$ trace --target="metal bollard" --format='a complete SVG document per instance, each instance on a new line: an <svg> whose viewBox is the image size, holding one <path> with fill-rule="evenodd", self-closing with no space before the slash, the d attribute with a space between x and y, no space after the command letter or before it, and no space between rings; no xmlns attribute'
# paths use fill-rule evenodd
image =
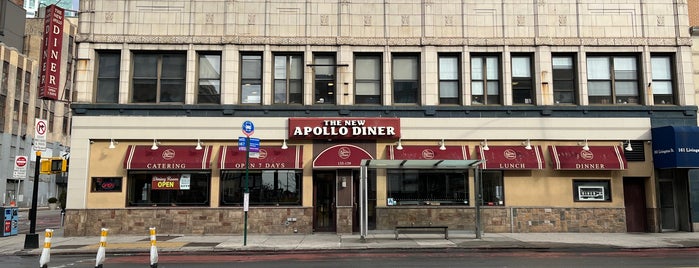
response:
<svg viewBox="0 0 699 268"><path fill-rule="evenodd" d="M45 240L40 259L40 267L43 268L47 268L47 266L50 261L50 256L51 238L52 240L54 230L52 229L46 229L45 232Z"/></svg>
<svg viewBox="0 0 699 268"><path fill-rule="evenodd" d="M158 254L156 244L156 229L155 227L151 227L149 228L150 232L150 241L151 245L150 252L150 267L153 268L157 268L158 264Z"/></svg>
<svg viewBox="0 0 699 268"><path fill-rule="evenodd" d="M96 258L96 268L102 268L106 257L105 253L107 242L106 243L108 233L108 229L106 228L101 228L101 235L100 239L99 246Z"/></svg>

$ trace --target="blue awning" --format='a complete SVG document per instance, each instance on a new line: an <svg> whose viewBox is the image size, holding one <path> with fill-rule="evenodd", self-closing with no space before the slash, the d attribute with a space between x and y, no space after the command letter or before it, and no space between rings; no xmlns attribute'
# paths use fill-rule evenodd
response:
<svg viewBox="0 0 699 268"><path fill-rule="evenodd" d="M699 168L699 127L695 126L667 126L665 127L654 128L651 130L652 138L652 145L654 166L659 169L670 168Z"/></svg>

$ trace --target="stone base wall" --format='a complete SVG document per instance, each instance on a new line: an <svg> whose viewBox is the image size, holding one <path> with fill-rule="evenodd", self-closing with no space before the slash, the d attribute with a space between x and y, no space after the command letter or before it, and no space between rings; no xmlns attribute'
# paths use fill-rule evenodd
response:
<svg viewBox="0 0 699 268"><path fill-rule="evenodd" d="M512 232L516 233L539 232L571 232L575 233L594 232L626 232L625 213L624 208L518 208L496 207L484 207L481 211L481 221L484 232L497 233ZM424 207L391 207L389 208L377 208L377 230L392 230L394 226L403 225L445 225L454 230L475 231L475 207Z"/></svg>
<svg viewBox="0 0 699 268"><path fill-rule="evenodd" d="M156 227L159 234L243 234L244 226L244 213L242 208L130 208L126 209L100 209L66 210L64 230L64 236L98 236L101 228L110 228L110 234L139 234L148 235L148 227ZM313 208L292 207L275 207L273 208L251 208L248 213L248 222L247 227L248 233L275 234L311 233L313 224L312 219ZM297 221L286 221L290 218L295 218Z"/></svg>
<svg viewBox="0 0 699 268"><path fill-rule="evenodd" d="M337 208L337 228L336 232L339 234L351 234L352 232L353 214L353 210L351 207L347 208L341 207L342 208Z"/></svg>

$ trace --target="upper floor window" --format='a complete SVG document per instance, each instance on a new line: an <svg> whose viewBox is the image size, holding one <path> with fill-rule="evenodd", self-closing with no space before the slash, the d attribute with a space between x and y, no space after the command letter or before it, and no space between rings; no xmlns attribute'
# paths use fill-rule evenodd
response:
<svg viewBox="0 0 699 268"><path fill-rule="evenodd" d="M97 59L98 63L97 70L97 81L95 97L95 103L118 103L120 70L120 53L117 51L103 52L101 51L97 53Z"/></svg>
<svg viewBox="0 0 699 268"><path fill-rule="evenodd" d="M381 77L382 69L381 59L382 59L381 55L355 55L355 75L355 104L381 104L382 81Z"/></svg>
<svg viewBox="0 0 699 268"><path fill-rule="evenodd" d="M636 104L640 103L639 96L639 89L637 59L633 56L592 56L587 58L588 80L588 98L590 104Z"/></svg>
<svg viewBox="0 0 699 268"><path fill-rule="evenodd" d="M460 72L459 55L439 55L438 63L439 73L439 104L461 104Z"/></svg>
<svg viewBox="0 0 699 268"><path fill-rule="evenodd" d="M314 56L314 79L315 103L322 104L322 103L333 104L336 102L336 88L335 84L336 72L335 56L328 54L319 54Z"/></svg>
<svg viewBox="0 0 699 268"><path fill-rule="evenodd" d="M303 59L301 55L274 55L274 104L303 104Z"/></svg>
<svg viewBox="0 0 699 268"><path fill-rule="evenodd" d="M133 89L132 102L137 103L184 103L185 98L186 64L186 53L136 53L133 59L133 80L132 85Z"/></svg>
<svg viewBox="0 0 699 268"><path fill-rule="evenodd" d="M577 103L576 71L574 57L571 55L554 55L552 59L552 76L554 100L555 104L573 104Z"/></svg>
<svg viewBox="0 0 699 268"><path fill-rule="evenodd" d="M673 65L671 56L667 56L651 55L652 89L654 101L654 104L673 104L675 103L673 83Z"/></svg>
<svg viewBox="0 0 699 268"><path fill-rule="evenodd" d="M393 99L395 104L415 104L419 103L420 95L419 77L420 73L419 59L418 55L393 55L392 63L393 91Z"/></svg>
<svg viewBox="0 0 699 268"><path fill-rule="evenodd" d="M240 70L241 76L241 103L246 104L261 104L262 84L262 54L241 54L241 66Z"/></svg>
<svg viewBox="0 0 699 268"><path fill-rule="evenodd" d="M472 104L500 104L501 100L500 91L499 60L498 56L472 56L471 61L471 77L472 99Z"/></svg>
<svg viewBox="0 0 699 268"><path fill-rule="evenodd" d="M5 61L3 61L2 76L2 80L0 83L0 94L5 94L6 96L8 92L8 88L9 68L9 62Z"/></svg>
<svg viewBox="0 0 699 268"><path fill-rule="evenodd" d="M202 53L199 57L198 91L197 102L201 104L220 104L221 86L221 55L213 53L207 54Z"/></svg>
<svg viewBox="0 0 699 268"><path fill-rule="evenodd" d="M513 55L511 59L512 65L512 90L513 104L533 104L535 95L534 92L532 70L533 67L530 55Z"/></svg>

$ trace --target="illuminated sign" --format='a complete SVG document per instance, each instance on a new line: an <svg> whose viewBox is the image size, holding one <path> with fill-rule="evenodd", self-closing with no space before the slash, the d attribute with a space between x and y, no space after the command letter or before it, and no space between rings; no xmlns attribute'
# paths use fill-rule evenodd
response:
<svg viewBox="0 0 699 268"><path fill-rule="evenodd" d="M58 6L50 5L46 10L44 22L43 39L41 53L41 58L39 86L39 99L46 99L57 100L58 98L60 83L60 72L62 45L64 18L64 10Z"/></svg>
<svg viewBox="0 0 699 268"><path fill-rule="evenodd" d="M368 138L400 138L400 118L289 118L289 130L288 137L298 139L345 139Z"/></svg>

